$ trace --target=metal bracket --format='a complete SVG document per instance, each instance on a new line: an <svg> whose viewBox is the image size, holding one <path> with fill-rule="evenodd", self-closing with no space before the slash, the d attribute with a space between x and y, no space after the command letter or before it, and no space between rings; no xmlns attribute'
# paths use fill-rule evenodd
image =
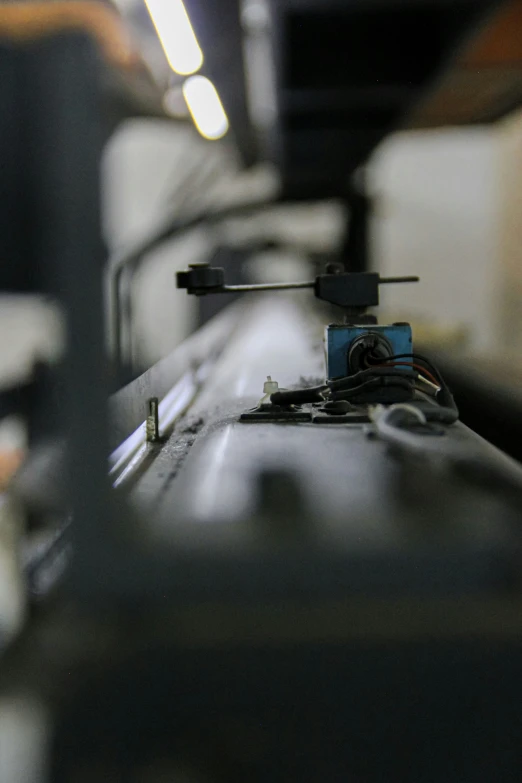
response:
<svg viewBox="0 0 522 783"><path fill-rule="evenodd" d="M178 288L187 290L189 294L200 296L210 294L305 289L313 289L317 298L357 313L364 313L366 308L378 305L379 301L378 289L381 284L410 283L419 281L418 276L381 277L376 273L344 273L319 275L312 281L242 285L226 285L222 267L212 267L207 263L189 265L189 270L176 273L176 283Z"/></svg>

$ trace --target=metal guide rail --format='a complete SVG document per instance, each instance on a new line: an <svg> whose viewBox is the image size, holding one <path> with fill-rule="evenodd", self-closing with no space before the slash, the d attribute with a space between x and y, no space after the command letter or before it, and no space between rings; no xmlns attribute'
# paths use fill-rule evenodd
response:
<svg viewBox="0 0 522 783"><path fill-rule="evenodd" d="M76 557L88 558L75 581L36 618L3 657L0 708L9 726L24 718L25 746L36 771L48 767L51 783L85 779L154 779L159 772L192 780L336 780L351 770L355 780L442 780L449 758L458 781L475 781L503 759L506 780L520 769L517 753L504 757L506 745L520 741L522 732L509 707L519 698L516 672L522 652L522 605L518 575L521 468L459 423L441 424L429 435L409 420L381 422L398 428L407 441L389 440L377 417L365 422L241 421L241 414L259 405L267 375L286 389L316 385L324 372L324 349L320 327L306 307L279 297L245 303L235 314L235 327L186 410L166 438L149 444L152 457L123 486L114 509L116 527L85 551L78 540Z"/></svg>

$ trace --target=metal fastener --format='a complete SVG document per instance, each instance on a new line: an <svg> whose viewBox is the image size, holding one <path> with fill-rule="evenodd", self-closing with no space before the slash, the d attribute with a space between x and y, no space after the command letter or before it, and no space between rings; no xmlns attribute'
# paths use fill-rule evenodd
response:
<svg viewBox="0 0 522 783"><path fill-rule="evenodd" d="M153 397L148 400L148 415L146 421L146 440L150 443L156 443L160 441L159 428L159 401L157 397Z"/></svg>

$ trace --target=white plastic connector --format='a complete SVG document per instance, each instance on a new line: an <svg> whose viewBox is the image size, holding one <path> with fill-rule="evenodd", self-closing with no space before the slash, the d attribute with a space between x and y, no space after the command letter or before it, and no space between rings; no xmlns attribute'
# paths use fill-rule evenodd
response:
<svg viewBox="0 0 522 783"><path fill-rule="evenodd" d="M264 395L261 399L259 404L261 405L270 403L270 396L276 392L280 390L278 382L272 380L271 376L267 376L267 380L264 382L263 389Z"/></svg>

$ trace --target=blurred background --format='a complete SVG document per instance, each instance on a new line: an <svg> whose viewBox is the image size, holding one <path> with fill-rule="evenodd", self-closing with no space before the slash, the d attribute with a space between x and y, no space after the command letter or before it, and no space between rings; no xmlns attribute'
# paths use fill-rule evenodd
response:
<svg viewBox="0 0 522 783"><path fill-rule="evenodd" d="M350 194L355 173L364 168L364 189L370 204L367 266L385 275L418 274L422 281L415 287L389 287L382 292L381 318L410 319L424 342L453 343L470 354L503 356L518 364L522 328L519 304L521 292L522 114L517 109L521 95L522 19L520 3L469 2L273 3L257 0L185 1L160 4L158 0L118 0L117 5L93 4L117 15L117 27L94 26L128 93L139 87L140 109L122 111L103 153L103 222L110 266L171 219L246 201L266 201L269 205L257 213L194 228L145 252L124 293L132 305L122 340L131 377L166 355L194 329L200 319L197 301L174 290L174 272L190 263L207 260L216 247L242 245L249 241L274 244L275 249L238 254L227 262L242 268L241 280L307 279L309 262L342 247L350 218ZM0 354L5 374L56 345L58 329L45 304L2 298L2 334L10 334ZM191 117L189 92L202 84L217 89L218 117L212 114L213 97L203 91ZM107 318L115 322L108 283ZM63 2L28 6L62 8ZM91 3L74 3L79 12ZM114 347L114 329L107 337Z"/></svg>
<svg viewBox="0 0 522 783"><path fill-rule="evenodd" d="M486 116L494 79L481 67L484 85L470 80L464 95L475 96L474 114L454 119L449 99L442 102L441 128L401 131L384 139L368 156L367 188L373 200L370 228L370 265L385 275L418 274L422 281L415 287L388 287L382 291L381 311L389 310L395 319L412 319L425 337L460 341L470 353L505 355L518 362L520 338L520 262L522 115L514 108L493 124L478 124L481 112ZM232 83L237 76L225 75L227 55L217 24L215 38L209 37L202 73L215 71L236 123L221 141L207 141L195 135L191 127L170 125L162 121L136 120L125 123L114 136L104 155L106 237L113 252L147 233L162 214L186 197L181 185L189 171L194 171L192 199L232 200L243 191L245 198L275 194L280 186L277 165L257 164L244 176L241 155L253 155ZM135 362L146 367L172 349L193 328L196 303L172 290L172 270L204 257L214 239L205 228L155 250L133 285ZM341 198L326 204L307 204L287 210L283 206L230 227L227 236L233 240L246 233L301 243L313 251L332 250L342 238L346 221ZM262 2L249 2L239 8L247 94L246 106L254 116L252 136L270 122L270 84L274 68L270 47L255 39L270 38L268 6ZM151 26L143 0L120 0L119 8L134 29L152 68L171 83L171 98L183 77L173 75ZM308 43L320 70L327 40ZM204 10L186 1L194 25L204 27ZM501 13L520 23L520 4L504 4ZM329 108L333 127L344 108L341 99ZM413 83L421 66L413 51L408 82ZM409 20L400 18L403 35L420 35ZM291 279L303 276L290 258L286 259ZM513 70L512 54L504 37L503 55ZM284 274L280 262L269 269L273 280ZM370 35L365 56L371 61L374 54ZM365 106L369 127L372 122L372 105ZM343 67L350 68L350 51L345 51ZM214 3L226 6L232 19L234 3ZM513 35L522 41L521 25ZM454 97L457 87L450 87L447 94ZM224 29L232 39L231 23Z"/></svg>
<svg viewBox="0 0 522 783"><path fill-rule="evenodd" d="M306 517L284 470L281 484L257 464L259 453L248 444L227 463L226 438L209 448L220 400L234 384L236 369L225 364L249 318L237 319L238 334L218 320L143 379L138 376L170 353L232 298L194 297L176 289L176 272L206 261L225 268L227 284L306 281L331 270L421 277L416 286L382 286L379 323L411 321L415 348L426 349L456 394L461 422L514 458L522 460L522 2L518 0L182 0L26 0L0 3L0 106L0 180L0 395L3 405L0 432L0 636L4 644L15 638L34 605L60 581L70 557L67 527L74 518L78 595L115 602L100 644L90 628L65 616L60 632L33 646L6 673L0 707L0 732L10 738L0 756L0 781L9 780L9 765L30 771L15 780L36 782L47 717L30 705L5 703L26 665L35 694L56 676L41 676L39 658L56 661L64 705L73 693L70 662L105 657L109 668L121 666L114 652L136 644L148 644L148 603L140 604L145 628L119 616L119 588L134 612L134 596L150 596L160 639L176 625L164 613L163 577L171 588L179 577L167 556L156 580L156 560L118 540L118 517L107 489L107 451L117 502L139 486L143 499L163 504L176 531L179 495L188 473L177 473L196 439L193 480L185 485L196 501L207 474L214 477L206 494L212 522L218 496L241 501L245 482L237 464L252 461L252 498L265 497ZM410 514L429 512L453 542L448 497L462 513L472 561L493 578L493 595L507 601L519 589L519 548L512 531L519 530L520 486L506 466L489 473L480 460L471 462L473 505L444 472L422 475L381 453L392 473L389 481L373 468L372 442L359 430L362 454L331 450L322 429L314 430L328 460L294 442L289 454L304 454L322 478L314 513L322 521L331 486L344 487L347 455L357 469L351 481L372 499L363 513L385 519L392 489ZM286 371L286 357L310 354L297 368L322 367L318 330L343 314L314 301L311 292L296 291L311 321L290 321L293 341L286 345L287 321L259 315L236 363L248 358L249 406L256 402L279 341L285 346L277 362ZM497 658L491 676L489 636L482 637L483 669L471 667L470 694L479 682L496 691L482 710L501 747L518 716L512 717L514 672L520 658L519 603L508 606L506 616L491 603L492 633L512 635L517 649ZM412 654L394 674L397 692L407 680L416 704L426 678L424 665L433 660L433 694L451 693L447 709L475 781L487 748L472 699L461 698L428 645L423 655ZM64 767L94 763L83 734L65 710L56 736L63 739ZM162 443L156 409L163 404L173 427L208 380L208 366L224 353L225 374L201 396L175 434L176 443ZM473 527L485 509L497 523L504 494L508 498L498 541L502 571L489 570L490 552ZM390 734L389 714L400 715L386 676L375 687L383 735L395 753L402 743L400 719ZM145 682L141 667L122 680L122 749L126 746L127 699ZM1 490L24 464L19 492L30 510L26 519ZM347 671L356 679L371 659L365 653L350 668L342 655L328 672ZM361 723L369 758L385 768L388 758ZM164 722L164 746L172 753L171 715L158 718L153 696L150 726ZM441 559L441 575L454 574L460 587L460 561L449 548L451 568ZM31 595L27 598L18 559L26 524L30 534L22 555ZM90 712L90 684L86 708L108 747L101 708ZM476 602L479 634L470 629L469 646L475 656L484 608ZM431 747L438 717L419 721ZM446 754L440 754L443 771L422 779L449 781ZM172 668L170 660L158 678L160 702ZM347 484L338 515L354 514ZM162 771L137 774L132 780L167 780ZM516 730L507 774L519 764ZM197 595L198 575L189 567L186 585ZM102 779L95 766L74 780ZM261 667L253 657L252 680L259 688ZM199 566L204 585L212 582L204 559ZM317 320L316 343L304 330ZM232 680L244 664L231 658ZM420 780L410 768L396 779ZM492 752L490 779L500 769ZM260 505L259 520L276 513ZM349 750L343 733L333 744ZM304 664L302 681L313 682Z"/></svg>

